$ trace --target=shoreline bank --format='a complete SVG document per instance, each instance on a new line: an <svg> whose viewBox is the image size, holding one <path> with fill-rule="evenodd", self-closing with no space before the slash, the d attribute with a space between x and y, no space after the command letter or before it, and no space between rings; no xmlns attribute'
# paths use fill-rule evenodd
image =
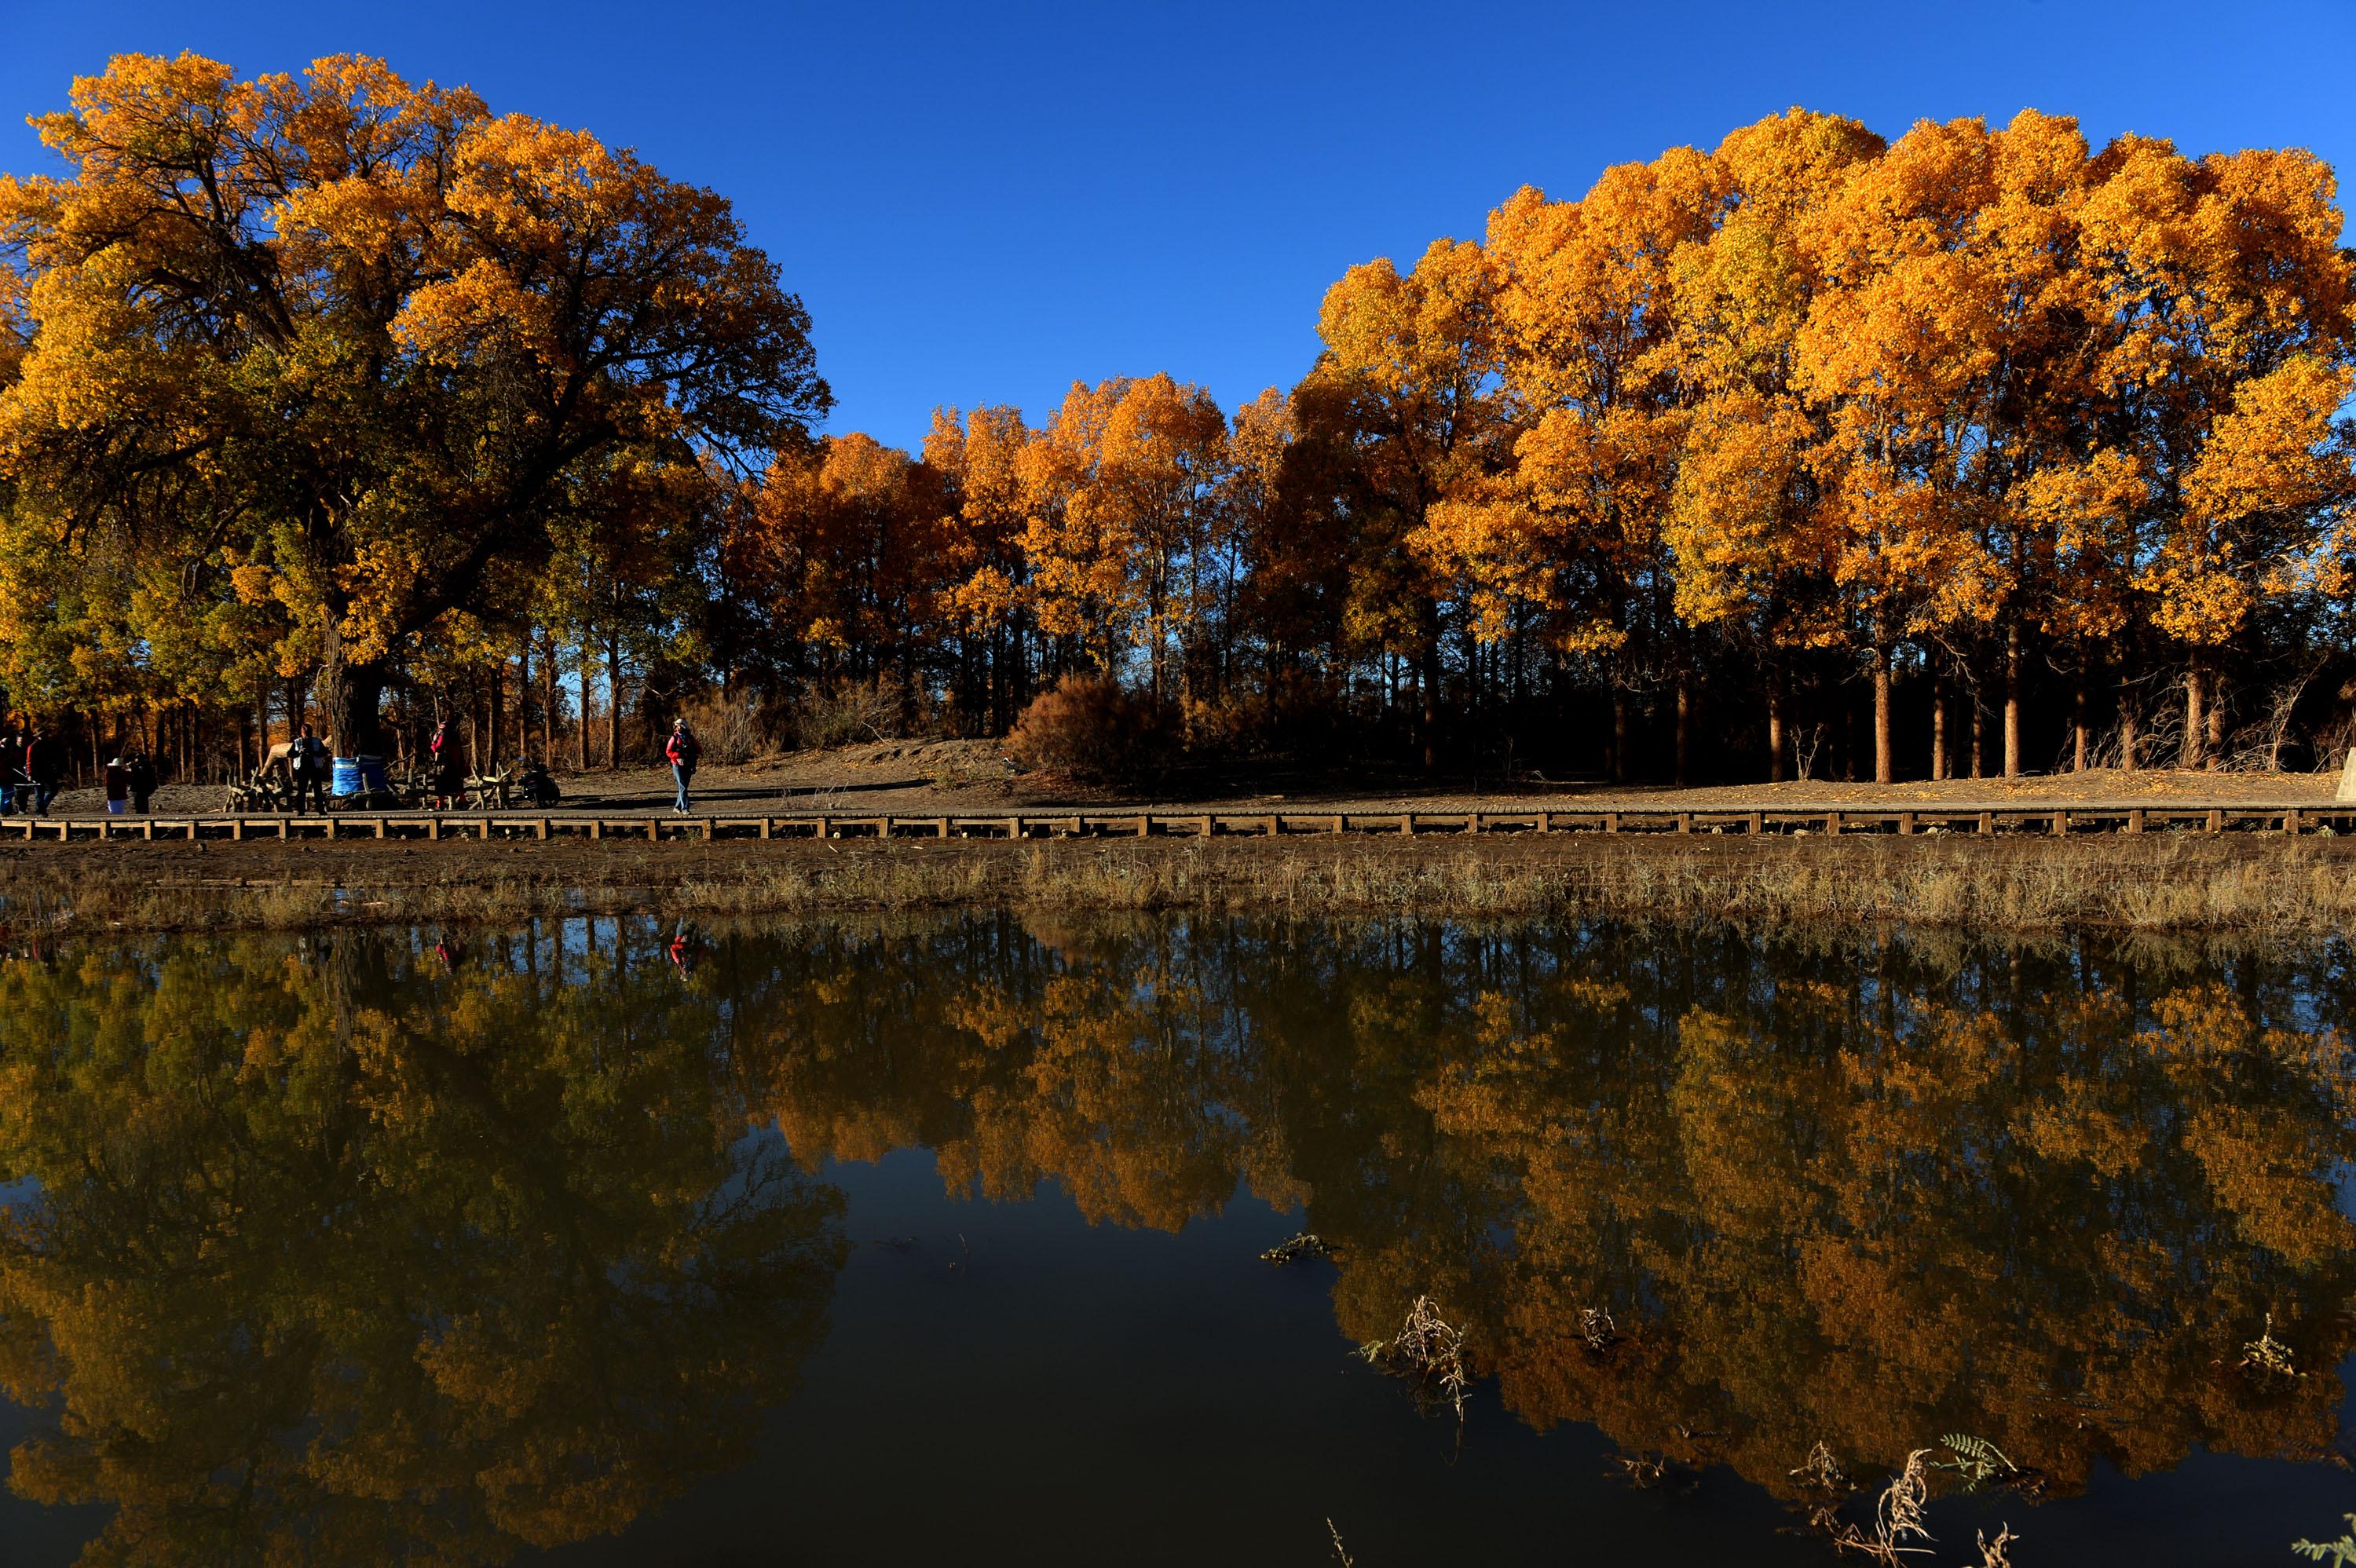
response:
<svg viewBox="0 0 2356 1568"><path fill-rule="evenodd" d="M1038 911L1195 910L1279 913L1717 922L1748 927L1905 924L1996 933L2083 929L2316 938L2356 923L2356 837L2289 839L2264 835L2147 834L2079 840L1535 837L1398 843L1359 840L755 841L399 843L368 840L0 845L0 915L13 934L317 927L412 923L497 923L553 914L751 915L1002 906Z"/></svg>

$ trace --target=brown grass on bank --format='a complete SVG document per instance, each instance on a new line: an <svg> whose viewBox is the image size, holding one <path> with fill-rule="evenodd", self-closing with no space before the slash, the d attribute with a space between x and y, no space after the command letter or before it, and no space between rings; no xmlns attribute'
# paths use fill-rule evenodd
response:
<svg viewBox="0 0 2356 1568"><path fill-rule="evenodd" d="M542 914L650 911L669 914L739 915L1006 905L1038 911L1248 910L1288 915L1602 918L1772 928L1903 925L1960 933L2053 932L2074 928L2294 938L2330 933L2356 920L2356 841L2156 835L2065 841L1503 838L1469 843L1329 840L956 842L626 844L93 844L0 848L0 919L27 929L297 928L331 923L434 921L506 923Z"/></svg>

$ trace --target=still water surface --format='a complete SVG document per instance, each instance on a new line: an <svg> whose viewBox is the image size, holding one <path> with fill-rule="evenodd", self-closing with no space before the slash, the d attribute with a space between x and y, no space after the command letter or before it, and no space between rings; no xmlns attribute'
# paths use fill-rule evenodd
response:
<svg viewBox="0 0 2356 1568"><path fill-rule="evenodd" d="M1909 1452L1977 1438L2015 1467L1982 1480L1933 1468L1929 1563L1978 1563L1975 1534L2010 1524L2014 1564L2289 1563L2292 1538L2334 1536L2356 1496L2347 1467L2356 1085L2345 949L2230 960L2077 944L2039 952L1755 942L1718 933L1164 919L1045 923L988 914L943 922L726 929L575 922L437 950L434 933L73 945L0 961L1 1562L62 1563L1333 1563L1335 1530L1358 1563L1825 1563ZM1352 1355L1394 1332L1419 1295L1462 1329L1474 1376L1462 1421L1440 1390ZM1820 1444L1858 1488L1829 1491L1794 1473ZM1278 1266L1258 1254L1305 1230L1333 1252ZM2263 1334L2284 1371L2244 1364Z"/></svg>

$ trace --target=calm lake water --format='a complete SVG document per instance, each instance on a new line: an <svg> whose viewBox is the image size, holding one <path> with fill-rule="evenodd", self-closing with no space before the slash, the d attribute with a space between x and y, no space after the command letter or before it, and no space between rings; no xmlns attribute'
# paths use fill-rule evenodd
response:
<svg viewBox="0 0 2356 1568"><path fill-rule="evenodd" d="M2010 1525L2015 1565L2282 1563L2356 1509L2350 1427L2356 980L2341 945L2253 961L2072 943L2029 953L1910 943L1783 944L1697 932L983 917L715 930L584 921L438 947L434 932L70 945L0 961L1 1562L66 1563L1334 1563L1334 1531L1357 1563L1825 1563L1911 1452L1927 1449L1931 1563L1978 1563L1975 1535ZM1354 1353L1397 1333L1419 1296L1462 1333L1468 1396ZM1333 1253L1274 1264L1259 1254L1305 1230ZM1820 1445L1856 1488L1819 1486L1804 1470Z"/></svg>

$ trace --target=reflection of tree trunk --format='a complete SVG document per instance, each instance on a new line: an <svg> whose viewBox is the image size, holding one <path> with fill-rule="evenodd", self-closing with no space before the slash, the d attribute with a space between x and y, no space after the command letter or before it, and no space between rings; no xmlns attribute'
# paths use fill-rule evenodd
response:
<svg viewBox="0 0 2356 1568"><path fill-rule="evenodd" d="M2021 639L2019 623L2016 619L2007 626L2004 659L2004 698L2003 719L2004 774L2008 779L2019 776L2021 766Z"/></svg>

